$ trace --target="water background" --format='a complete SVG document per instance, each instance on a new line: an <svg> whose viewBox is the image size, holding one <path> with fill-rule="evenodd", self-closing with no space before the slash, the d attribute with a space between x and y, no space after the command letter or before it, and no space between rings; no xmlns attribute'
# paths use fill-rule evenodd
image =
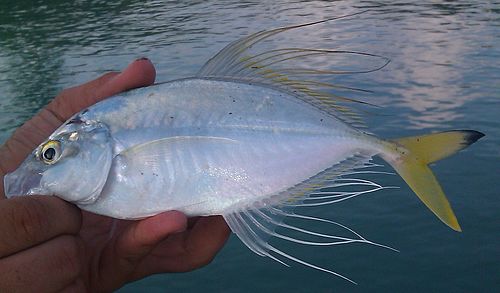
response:
<svg viewBox="0 0 500 293"><path fill-rule="evenodd" d="M77 1L45 1L3 0L0 4L0 142L5 141L15 128L28 119L63 89L92 79L108 71L121 69L136 58L147 56L155 63L159 82L193 75L205 61L229 42L253 32L276 27L313 21L369 9L368 14L329 23L282 37L279 41L283 47L308 47L353 50L383 55L392 60L388 67L373 73L339 77L332 81L373 91L366 99L384 107L383 114L368 116L370 130L383 137L396 137L450 129L477 129L487 136L471 148L432 167L449 197L464 232L454 232L435 218L411 192L397 175L379 178L385 184L402 186L397 190L388 190L350 200L312 213L344 223L370 239L399 249L400 253L363 245L306 249L294 246L294 251L303 258L341 273L359 282L357 286L335 277L293 263L290 269L252 254L234 235L210 266L190 273L156 275L123 287L120 292L148 291L153 292L496 292L500 289L500 34L500 4L489 1L420 1L416 4L397 1Z"/></svg>

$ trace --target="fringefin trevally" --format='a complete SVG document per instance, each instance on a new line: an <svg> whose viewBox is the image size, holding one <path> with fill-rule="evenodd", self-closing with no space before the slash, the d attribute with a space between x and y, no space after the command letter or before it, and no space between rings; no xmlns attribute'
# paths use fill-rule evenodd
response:
<svg viewBox="0 0 500 293"><path fill-rule="evenodd" d="M327 205L388 188L360 176L364 173L385 173L368 169L377 166L371 162L372 157L379 156L391 165L429 209L444 223L457 231L461 229L446 197L428 165L461 150L481 138L483 134L473 130L459 130L388 140L379 138L363 129L364 107L372 107L372 103L342 96L337 91L364 92L360 89L332 82L337 75L376 71L389 63L389 59L373 54L344 50L288 47L252 52L263 41L283 32L333 21L329 19L311 23L261 31L231 43L208 61L194 77L167 82L123 93L100 102L77 114L59 128L27 158L17 170L5 176L5 188L7 197L36 194L56 195L88 211L121 219L139 219L169 210L179 210L190 216L222 215L231 229L250 250L286 265L291 261L353 281L338 273L305 261L279 249L268 241L270 237L305 245L326 246L361 243L390 248L367 239L345 225L326 219L298 213L296 208ZM304 66L304 61L320 57L323 62L334 56L365 58L380 62L372 68L351 70L339 69L317 69ZM314 224L327 225L339 235L314 230ZM286 217L307 223L302 226L285 222Z"/></svg>

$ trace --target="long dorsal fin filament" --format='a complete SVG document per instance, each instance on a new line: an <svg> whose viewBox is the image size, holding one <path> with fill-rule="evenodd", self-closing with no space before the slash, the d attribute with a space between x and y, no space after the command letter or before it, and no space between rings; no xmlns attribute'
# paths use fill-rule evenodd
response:
<svg viewBox="0 0 500 293"><path fill-rule="evenodd" d="M348 15L302 24L283 27L255 33L231 43L223 49L206 63L196 76L203 78L220 79L251 83L257 83L273 87L285 91L335 117L356 127L364 127L362 116L364 110L361 106L374 106L374 104L352 98L345 97L334 91L351 91L368 93L370 92L358 88L331 83L332 76L337 75L368 73L382 69L390 62L389 58L374 54L347 50L333 49L303 48L294 47L278 48L251 52L254 47L275 35L291 30L315 25L334 20L351 17L366 12L364 11ZM320 57L323 63L331 57L351 55L367 58L374 58L382 60L381 65L371 66L365 69L332 69L337 65L327 63L325 68L309 68L297 64L318 61ZM323 76L327 81L319 81L313 77Z"/></svg>

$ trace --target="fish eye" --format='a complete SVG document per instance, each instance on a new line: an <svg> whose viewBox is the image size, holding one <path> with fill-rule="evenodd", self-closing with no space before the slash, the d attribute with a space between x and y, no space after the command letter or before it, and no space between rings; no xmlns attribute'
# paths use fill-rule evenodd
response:
<svg viewBox="0 0 500 293"><path fill-rule="evenodd" d="M61 146L59 141L55 140L52 140L47 142L43 145L39 154L39 159L43 161L44 163L49 164L53 164L59 160L61 153Z"/></svg>

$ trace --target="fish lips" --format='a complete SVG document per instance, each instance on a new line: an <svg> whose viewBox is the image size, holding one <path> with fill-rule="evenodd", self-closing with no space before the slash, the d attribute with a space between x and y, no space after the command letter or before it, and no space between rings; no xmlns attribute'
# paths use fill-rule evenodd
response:
<svg viewBox="0 0 500 293"><path fill-rule="evenodd" d="M35 170L27 170L24 168L19 168L11 173L6 174L4 177L4 191L7 198L15 196L29 195L38 194L43 194L42 190L40 185L42 177L42 172Z"/></svg>

